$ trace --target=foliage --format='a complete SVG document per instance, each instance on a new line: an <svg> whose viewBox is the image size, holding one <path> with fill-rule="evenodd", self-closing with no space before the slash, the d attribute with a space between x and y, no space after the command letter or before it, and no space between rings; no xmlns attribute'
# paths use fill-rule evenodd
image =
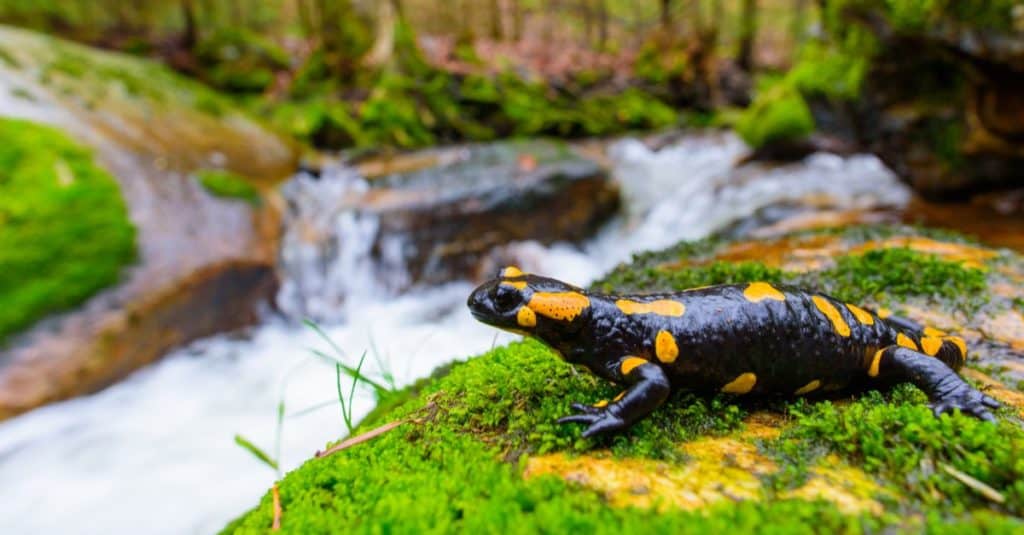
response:
<svg viewBox="0 0 1024 535"><path fill-rule="evenodd" d="M219 169L203 169L195 172L198 182L210 193L219 197L243 200L252 204L258 204L261 198L258 190L254 187L243 177L230 171Z"/></svg>
<svg viewBox="0 0 1024 535"><path fill-rule="evenodd" d="M756 148L772 143L798 140L812 133L815 127L815 122L807 105L800 93L788 85L781 84L756 99L740 118L735 129L747 144Z"/></svg>
<svg viewBox="0 0 1024 535"><path fill-rule="evenodd" d="M0 119L0 229L0 266L0 341L11 334L30 325L47 314L76 306L99 290L117 282L122 267L135 259L135 230L130 221L117 183L109 174L94 163L91 153L55 129L20 120Z"/></svg>

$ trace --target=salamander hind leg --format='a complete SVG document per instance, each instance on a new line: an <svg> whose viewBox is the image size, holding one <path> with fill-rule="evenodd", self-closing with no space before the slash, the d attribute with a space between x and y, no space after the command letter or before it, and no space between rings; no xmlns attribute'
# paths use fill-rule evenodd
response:
<svg viewBox="0 0 1024 535"><path fill-rule="evenodd" d="M619 363L617 375L621 376L622 382L629 384L629 388L610 403L593 405L573 403L572 408L579 413L558 419L558 424L573 423L585 423L589 426L581 435L585 437L622 430L646 416L662 404L668 398L670 391L670 384L663 370L658 365L637 357L625 357Z"/></svg>
<svg viewBox="0 0 1024 535"><path fill-rule="evenodd" d="M964 413L986 421L996 420L989 410L1000 407L998 402L969 385L946 364L938 359L898 345L894 345L878 350L869 366L868 375L873 378L888 379L911 382L924 391L929 398L934 413L938 415L957 409Z"/></svg>

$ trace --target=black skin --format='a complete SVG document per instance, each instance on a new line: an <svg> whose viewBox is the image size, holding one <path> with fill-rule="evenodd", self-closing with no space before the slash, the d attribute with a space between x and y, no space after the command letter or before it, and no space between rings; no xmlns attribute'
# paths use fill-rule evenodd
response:
<svg viewBox="0 0 1024 535"><path fill-rule="evenodd" d="M623 430L661 406L674 388L706 392L730 391L755 395L798 395L890 385L902 382L913 383L927 394L936 415L957 410L989 422L995 420L990 411L1000 404L964 382L956 372L967 359L960 339L925 330L921 326L902 318L883 319L873 312L863 311L859 318L848 305L831 297L784 286L765 286L774 298L752 299L744 294L751 284L721 285L668 294L623 296L595 294L548 277L524 274L511 266L470 294L467 305L477 319L492 326L535 337L556 350L567 362L582 365L597 375L628 388L615 402L592 405L573 403L575 414L558 419L559 423L587 423L584 437ZM676 359L659 359L656 338L662 330L670 334L678 350ZM643 304L659 302L676 308L627 313L617 304L621 299ZM815 300L830 305L841 320L826 315ZM933 355L926 354L922 341L926 338ZM681 303L686 309L680 314L675 303Z"/></svg>

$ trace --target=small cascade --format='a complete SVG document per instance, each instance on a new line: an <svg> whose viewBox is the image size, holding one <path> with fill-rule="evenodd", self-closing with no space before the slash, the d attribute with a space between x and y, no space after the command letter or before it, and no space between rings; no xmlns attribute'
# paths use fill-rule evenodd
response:
<svg viewBox="0 0 1024 535"><path fill-rule="evenodd" d="M345 299L387 294L388 290L405 284L407 277L400 257L396 258L394 239L384 249L385 262L375 260L374 249L380 227L380 216L373 212L360 209L359 201L369 189L367 181L353 168L339 164L331 164L317 176L302 171L283 186L281 191L287 202L287 210L284 216L280 255L282 283L277 299L278 308L292 318L306 318L320 322L336 323L345 319Z"/></svg>

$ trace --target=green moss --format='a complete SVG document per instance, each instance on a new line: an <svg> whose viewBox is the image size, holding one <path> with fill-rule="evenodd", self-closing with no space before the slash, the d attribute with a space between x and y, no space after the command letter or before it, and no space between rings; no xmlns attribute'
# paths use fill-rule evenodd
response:
<svg viewBox="0 0 1024 535"><path fill-rule="evenodd" d="M802 276L796 277L800 284L817 288L850 302L889 302L913 296L921 296L940 299L959 308L975 309L987 300L987 278L984 270L965 267L960 263L943 260L933 255L925 254L904 248L873 249L861 255L847 255L838 257L834 268Z"/></svg>
<svg viewBox="0 0 1024 535"><path fill-rule="evenodd" d="M787 84L779 84L756 99L740 118L736 126L737 132L748 145L756 148L772 143L794 141L805 137L815 130L815 122L805 101L798 91Z"/></svg>
<svg viewBox="0 0 1024 535"><path fill-rule="evenodd" d="M195 172L198 181L209 193L222 198L240 199L253 204L258 204L261 198L258 190L251 185L245 178L227 170L213 169L203 169Z"/></svg>
<svg viewBox="0 0 1024 535"><path fill-rule="evenodd" d="M130 221L117 183L109 174L94 163L91 153L55 129L20 120L0 119L0 229L0 294L0 342L13 333L30 325L47 314L67 309L79 304L99 290L116 282L123 266L135 259L135 230Z"/></svg>
<svg viewBox="0 0 1024 535"><path fill-rule="evenodd" d="M778 440L767 446L791 465L808 465L810 457L821 451L816 446L841 454L869 472L882 476L900 486L902 492L913 497L929 508L937 508L955 514L962 514L975 507L991 507L1018 515L1024 512L1024 430L1014 423L1003 421L996 425L959 415L936 418L924 403L926 399L920 391L909 385L902 385L885 398L877 392L872 392L841 408L829 402L792 404L789 411L795 425L786 429ZM950 466L994 488L1005 497L1005 504L995 505L948 473L942 466Z"/></svg>

